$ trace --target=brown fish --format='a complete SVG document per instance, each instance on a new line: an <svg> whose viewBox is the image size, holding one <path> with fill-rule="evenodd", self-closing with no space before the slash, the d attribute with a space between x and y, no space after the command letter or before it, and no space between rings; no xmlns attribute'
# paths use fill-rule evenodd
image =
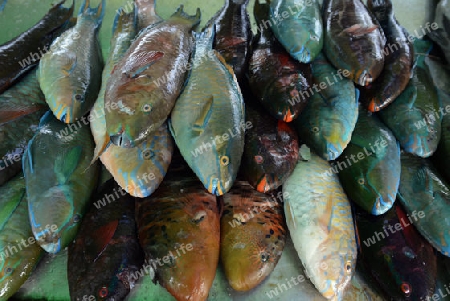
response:
<svg viewBox="0 0 450 301"><path fill-rule="evenodd" d="M145 28L150 25L157 23L163 20L156 12L155 9L155 0L135 0L135 4L137 11L137 27L138 31L139 31Z"/></svg>
<svg viewBox="0 0 450 301"><path fill-rule="evenodd" d="M278 262L284 248L286 236L286 226L283 215L283 208L281 203L255 190L247 182L237 181L231 191L223 196L224 210L221 220L221 260L227 278L232 288L238 291L244 291L251 290L263 281L273 270ZM281 198L281 192L277 195Z"/></svg>
<svg viewBox="0 0 450 301"><path fill-rule="evenodd" d="M164 287L178 300L206 300L214 279L219 258L220 238L220 220L216 197L206 191L200 181L193 175L175 178L181 173L176 169L172 169L171 173L174 177L168 176L157 190L150 196L136 203L136 217L140 242L145 252L147 263L156 275L156 280Z"/></svg>

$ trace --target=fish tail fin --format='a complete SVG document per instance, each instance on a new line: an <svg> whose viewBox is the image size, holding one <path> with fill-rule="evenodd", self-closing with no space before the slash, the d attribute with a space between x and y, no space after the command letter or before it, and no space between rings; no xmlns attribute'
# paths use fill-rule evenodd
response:
<svg viewBox="0 0 450 301"><path fill-rule="evenodd" d="M234 4L239 5L243 5L247 6L249 2L249 0L229 0Z"/></svg>
<svg viewBox="0 0 450 301"><path fill-rule="evenodd" d="M130 12L126 12L124 7L120 7L115 16L113 24L112 35L115 36L119 33L124 31L124 30L129 24L133 24L134 28L136 28L137 24L137 18L136 11L137 11L133 5L133 9Z"/></svg>
<svg viewBox="0 0 450 301"><path fill-rule="evenodd" d="M139 29L143 29L158 22L162 20L162 19L156 12L156 0L134 0L138 25Z"/></svg>
<svg viewBox="0 0 450 301"><path fill-rule="evenodd" d="M203 56L209 51L214 48L213 47L214 40L215 34L215 24L212 22L209 26L204 28L202 32L193 32L193 34L195 41L195 53L194 57L198 58L199 56Z"/></svg>
<svg viewBox="0 0 450 301"><path fill-rule="evenodd" d="M391 14L393 11L392 1L390 0L368 0L367 5L372 12L380 10L381 12L381 10L386 14Z"/></svg>
<svg viewBox="0 0 450 301"><path fill-rule="evenodd" d="M90 0L85 0L83 4L80 9L79 15L83 15L84 19L89 19L97 23L97 28L99 28L102 22L105 12L106 0L102 0L100 4L99 4L97 8L91 8L90 5Z"/></svg>
<svg viewBox="0 0 450 301"><path fill-rule="evenodd" d="M184 5L180 5L176 12L169 18L174 19L178 19L188 23L189 25L190 23L193 30L200 22L201 20L201 13L200 8L197 8L196 13L195 15L188 15L188 14L184 12Z"/></svg>

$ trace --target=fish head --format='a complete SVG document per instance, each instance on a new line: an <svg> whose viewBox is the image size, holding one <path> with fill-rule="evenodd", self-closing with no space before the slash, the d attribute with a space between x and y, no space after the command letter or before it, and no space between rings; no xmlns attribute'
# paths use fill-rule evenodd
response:
<svg viewBox="0 0 450 301"><path fill-rule="evenodd" d="M333 113L332 110L329 110L326 118L322 118L322 115L310 124L311 137L315 141L315 145L319 148L318 153L324 158L328 160L334 160L340 156L350 139L349 131L346 128L341 118Z"/></svg>
<svg viewBox="0 0 450 301"><path fill-rule="evenodd" d="M73 203L75 196L71 193L69 185L61 185L55 186L46 191L42 196L39 196L39 200L36 202L29 203L29 214L33 233L37 242L43 249L49 253L57 253L68 245L74 238L76 234L83 215L79 212L74 212Z"/></svg>
<svg viewBox="0 0 450 301"><path fill-rule="evenodd" d="M353 274L355 270L356 262L356 257L353 256L356 252L352 253L350 249L348 252L340 252L338 251L324 255L323 253L319 252L313 256L315 264L313 264L311 271L307 271L308 273L312 273L315 285L322 295L328 299L338 298L334 300L342 300L342 297L351 280Z"/></svg>

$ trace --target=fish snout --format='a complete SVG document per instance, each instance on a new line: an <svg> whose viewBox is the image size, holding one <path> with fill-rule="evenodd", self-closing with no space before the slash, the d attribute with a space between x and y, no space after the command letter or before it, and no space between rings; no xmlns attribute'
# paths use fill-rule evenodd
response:
<svg viewBox="0 0 450 301"><path fill-rule="evenodd" d="M121 132L123 133L118 133L120 134L110 136L110 141L115 145L124 148L132 148L135 146L133 141L124 133L126 132Z"/></svg>

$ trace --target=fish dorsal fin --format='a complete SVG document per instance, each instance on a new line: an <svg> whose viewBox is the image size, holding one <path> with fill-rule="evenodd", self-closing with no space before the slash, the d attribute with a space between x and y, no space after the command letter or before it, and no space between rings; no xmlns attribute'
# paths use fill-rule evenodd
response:
<svg viewBox="0 0 450 301"><path fill-rule="evenodd" d="M92 232L91 231L90 239L89 252L95 255L94 263L98 259L105 250L108 245L113 237L119 224L119 220L114 220L99 228Z"/></svg>
<svg viewBox="0 0 450 301"><path fill-rule="evenodd" d="M290 202L286 200L285 203L285 207L286 211L285 216L286 214L286 219L290 219L291 223L294 227L294 229L297 229L297 225L298 225Z"/></svg>
<svg viewBox="0 0 450 301"><path fill-rule="evenodd" d="M66 154L58 156L55 161L55 165L54 170L59 183L60 184L64 184L68 182L69 177L73 174L77 167L81 158L82 152L82 146L76 146L69 150Z"/></svg>
<svg viewBox="0 0 450 301"><path fill-rule="evenodd" d="M126 63L124 67L123 72L128 78L136 78L142 73L149 68L154 64L164 57L164 53L159 51L151 51L147 52L140 52L138 56L133 57L133 59ZM137 61L140 64L136 64Z"/></svg>
<svg viewBox="0 0 450 301"><path fill-rule="evenodd" d="M195 121L192 127L192 130L196 132L197 132L199 136L204 130L210 119L212 112L214 97L213 95L210 95L208 99L206 99L204 103L203 103L196 120Z"/></svg>
<svg viewBox="0 0 450 301"><path fill-rule="evenodd" d="M199 23L200 25L201 17L201 13L200 8L197 8L196 13L195 15L191 16L185 13L184 10L184 5L180 5L179 7L174 14L171 15L170 20L176 20L176 22L181 22L185 24L186 23L190 25L191 29L194 29Z"/></svg>

